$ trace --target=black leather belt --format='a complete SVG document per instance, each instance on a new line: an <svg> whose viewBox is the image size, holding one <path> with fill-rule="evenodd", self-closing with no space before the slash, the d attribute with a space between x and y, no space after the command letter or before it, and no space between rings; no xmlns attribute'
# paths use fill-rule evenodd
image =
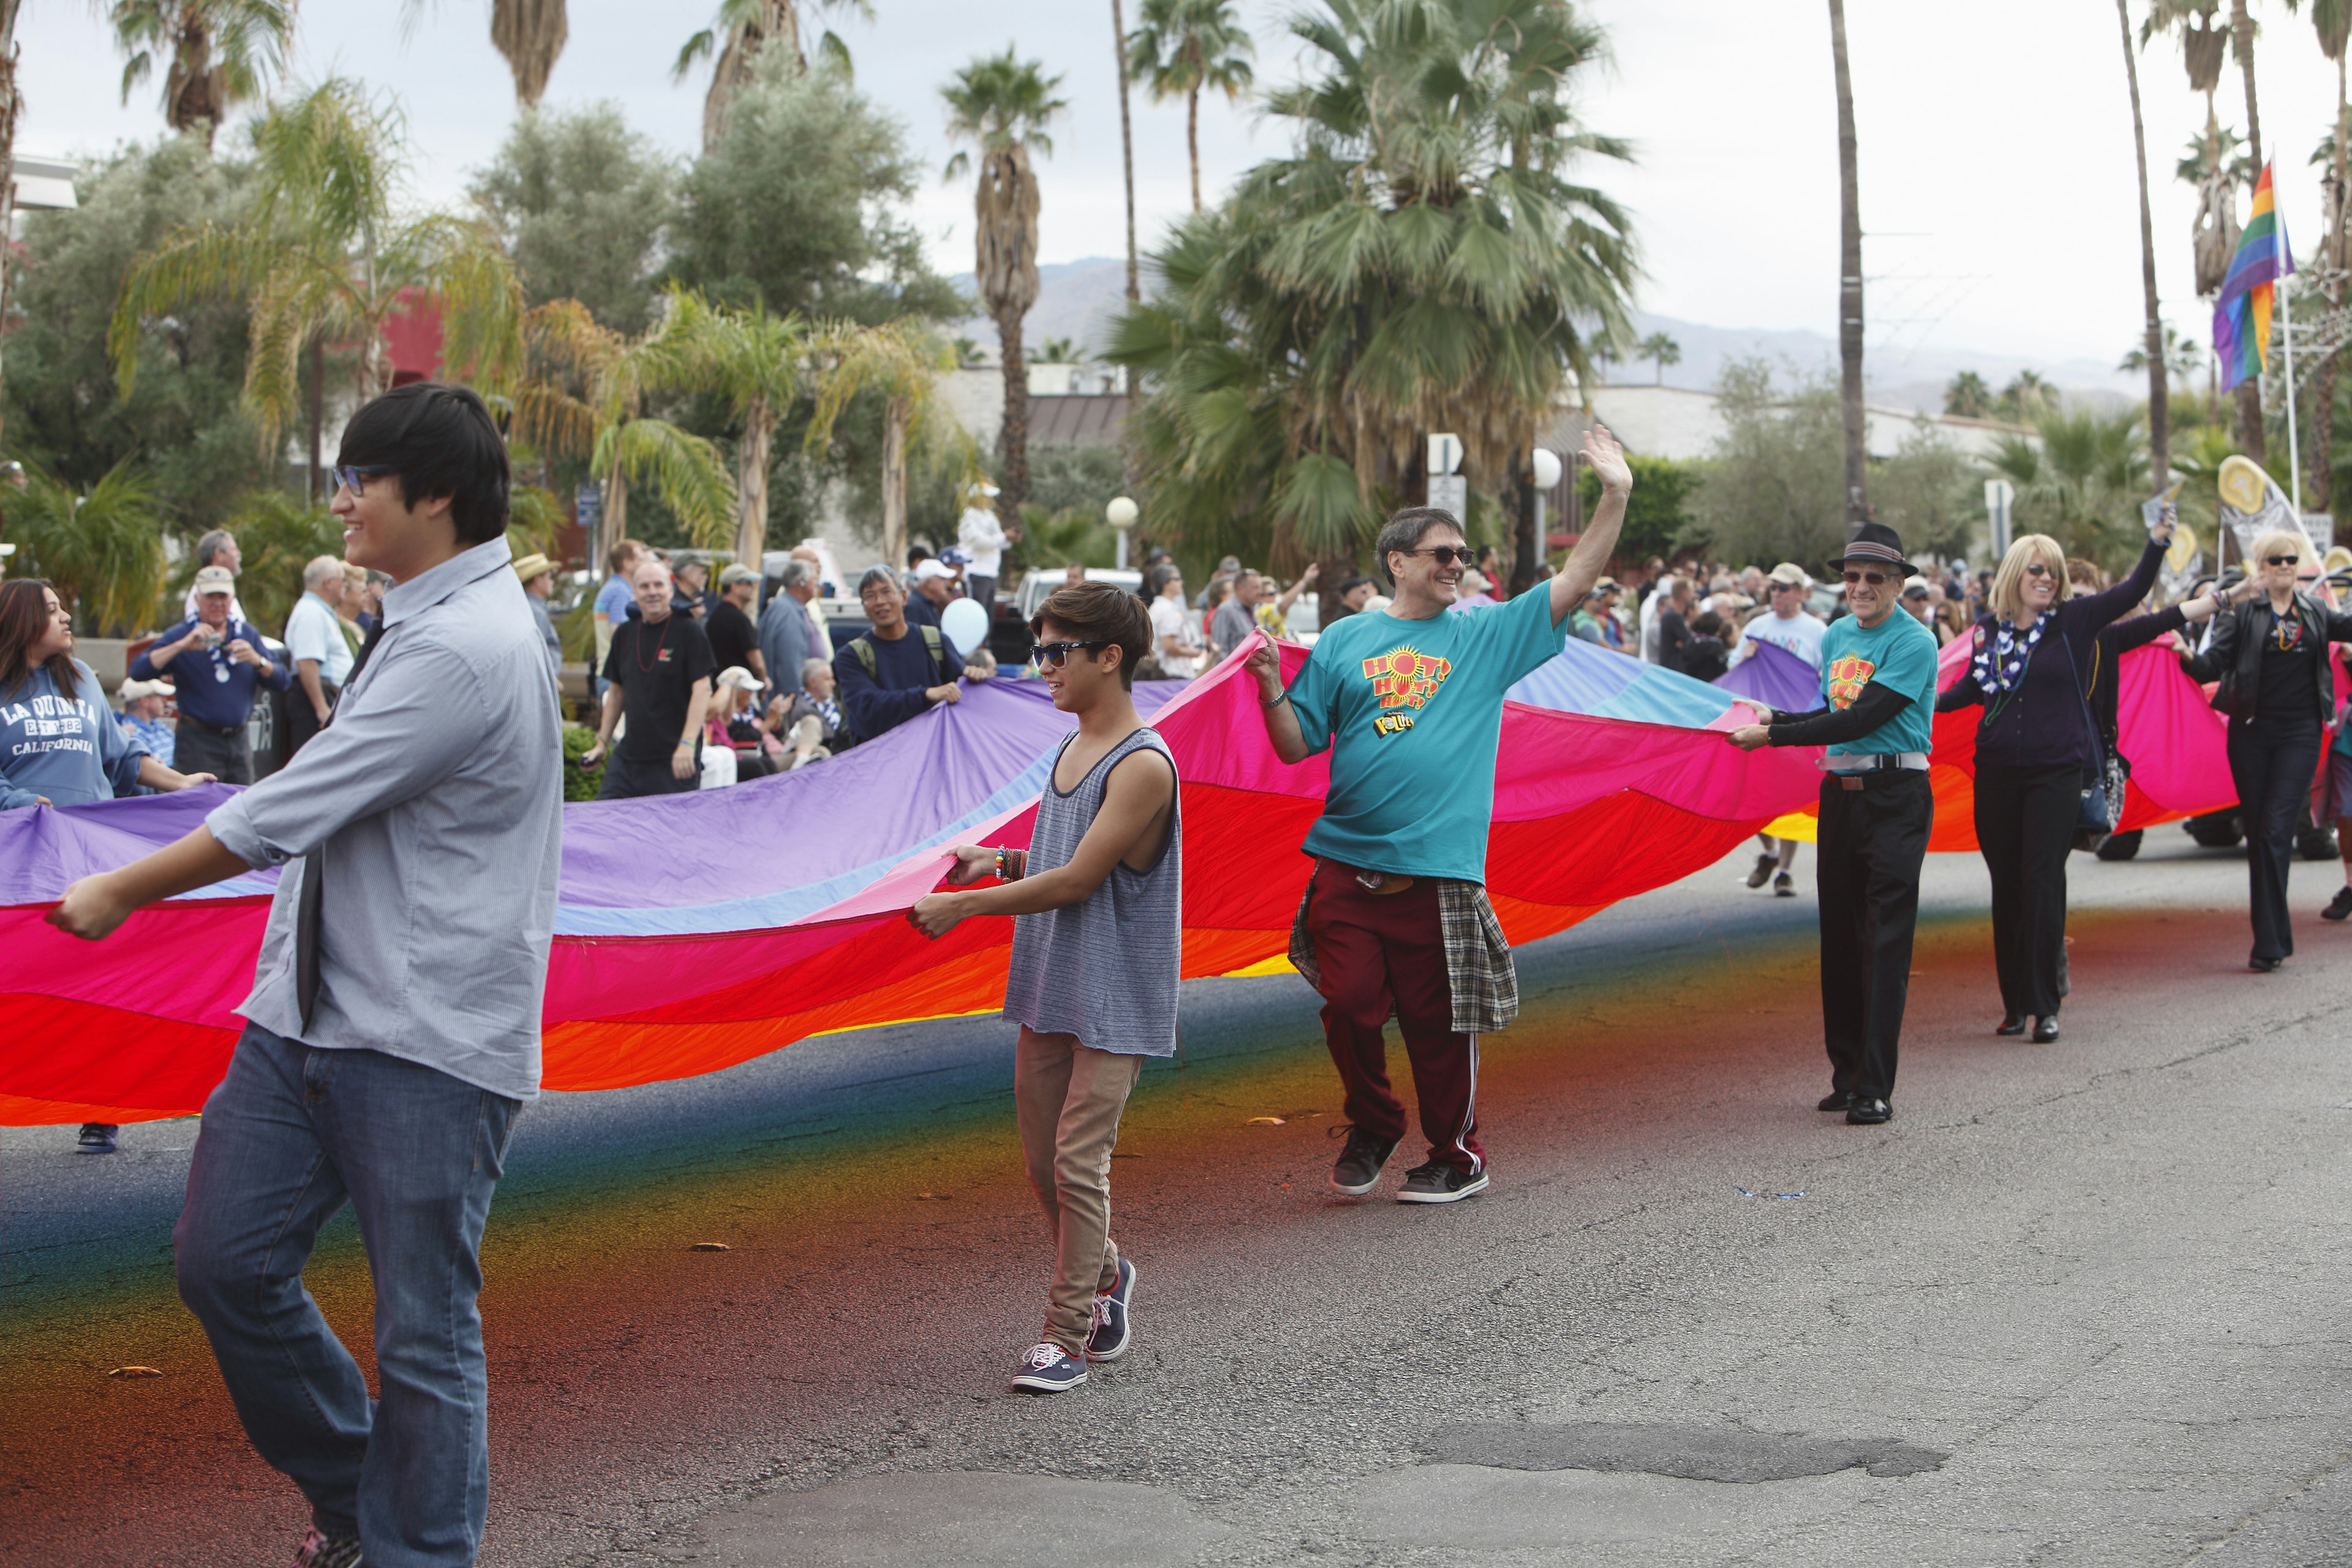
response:
<svg viewBox="0 0 2352 1568"><path fill-rule="evenodd" d="M214 725L194 718L183 712L180 716L181 722L192 724L200 731L224 738L235 738L245 733L245 727L225 728Z"/></svg>

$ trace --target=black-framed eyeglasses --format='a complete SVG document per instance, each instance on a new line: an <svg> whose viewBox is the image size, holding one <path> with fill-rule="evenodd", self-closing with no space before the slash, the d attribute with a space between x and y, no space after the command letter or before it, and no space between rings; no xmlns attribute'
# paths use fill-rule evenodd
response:
<svg viewBox="0 0 2352 1568"><path fill-rule="evenodd" d="M381 465L349 465L337 467L332 469L332 477L337 489L349 489L355 496L362 494L366 479L397 472L396 468Z"/></svg>
<svg viewBox="0 0 2352 1568"><path fill-rule="evenodd" d="M1035 644L1032 649L1031 663L1039 668L1063 668L1073 652L1098 650L1111 645L1106 640L1069 640Z"/></svg>
<svg viewBox="0 0 2352 1568"><path fill-rule="evenodd" d="M2299 563L2299 555L2294 553L2268 555L2264 557L2265 563L2272 566L2293 565Z"/></svg>
<svg viewBox="0 0 2352 1568"><path fill-rule="evenodd" d="M1849 570L1843 574L1843 581L1849 585L1865 583L1874 587L1883 585L1891 580L1888 574L1881 573Z"/></svg>
<svg viewBox="0 0 2352 1568"><path fill-rule="evenodd" d="M1427 555L1432 557L1435 564L1442 568L1456 563L1466 565L1473 563L1475 557L1470 547L1439 546L1409 550L1399 552L1410 555Z"/></svg>

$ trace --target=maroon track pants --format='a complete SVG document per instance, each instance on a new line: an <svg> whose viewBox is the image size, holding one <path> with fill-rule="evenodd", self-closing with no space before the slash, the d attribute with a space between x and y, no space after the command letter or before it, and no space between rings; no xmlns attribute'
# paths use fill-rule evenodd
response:
<svg viewBox="0 0 2352 1568"><path fill-rule="evenodd" d="M1361 888L1352 868L1327 860L1320 863L1307 915L1308 931L1326 1002L1321 1013L1329 1049L1345 1089L1345 1114L1354 1125L1388 1141L1401 1140L1406 1129L1406 1112L1389 1084L1384 1027L1392 1007L1401 1024L1431 1160L1473 1173L1485 1168L1483 1149L1475 1136L1476 1038L1452 1029L1452 1000L1436 882L1423 878L1401 894L1375 895Z"/></svg>

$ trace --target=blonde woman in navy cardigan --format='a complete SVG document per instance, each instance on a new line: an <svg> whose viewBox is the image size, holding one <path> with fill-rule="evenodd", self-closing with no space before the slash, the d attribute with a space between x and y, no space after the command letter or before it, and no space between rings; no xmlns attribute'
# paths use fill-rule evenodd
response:
<svg viewBox="0 0 2352 1568"><path fill-rule="evenodd" d="M2049 535L2025 535L2011 545L1994 577L1989 613L1972 628L1973 652L1968 670L1936 703L1938 713L1981 706L1977 739L1974 818L1979 847L1991 877L1993 945L2004 1014L1998 1035L2022 1035L2030 1016L2036 1043L2058 1039L2059 979L2065 916L2065 871L2085 784L2098 776L2102 747L2087 713L2085 679L2100 631L2142 600L2153 584L2174 524L2168 509L2131 574L2112 589L2074 595L2063 552Z"/></svg>

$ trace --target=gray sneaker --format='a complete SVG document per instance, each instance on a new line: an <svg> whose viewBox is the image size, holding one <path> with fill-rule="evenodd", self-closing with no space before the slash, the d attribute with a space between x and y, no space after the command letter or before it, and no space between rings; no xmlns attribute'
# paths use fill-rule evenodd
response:
<svg viewBox="0 0 2352 1568"><path fill-rule="evenodd" d="M1409 1171L1407 1181L1398 1194L1399 1203L1442 1204L1455 1202L1488 1189L1489 1178L1484 1168L1474 1174L1439 1162L1433 1162Z"/></svg>
<svg viewBox="0 0 2352 1568"><path fill-rule="evenodd" d="M1358 1127L1350 1127L1343 1152L1336 1163L1329 1180L1332 1189L1342 1195L1363 1196L1377 1187L1382 1168L1395 1147L1395 1140L1382 1139Z"/></svg>
<svg viewBox="0 0 2352 1568"><path fill-rule="evenodd" d="M1086 1363L1071 1356L1059 1346L1049 1342L1041 1342L1030 1348L1011 1381L1011 1387L1046 1393L1065 1392L1087 1379Z"/></svg>

